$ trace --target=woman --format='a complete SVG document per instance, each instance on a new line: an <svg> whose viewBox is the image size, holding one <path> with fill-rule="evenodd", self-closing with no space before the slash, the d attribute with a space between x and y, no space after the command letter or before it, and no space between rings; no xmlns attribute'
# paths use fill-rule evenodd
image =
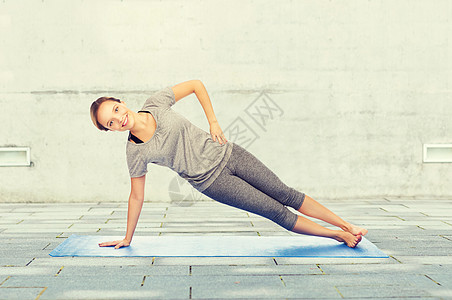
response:
<svg viewBox="0 0 452 300"><path fill-rule="evenodd" d="M99 246L115 246L116 249L130 245L139 217L144 199L145 180L148 162L169 167L190 183L197 190L216 201L260 215L271 220L288 230L302 234L326 237L345 243L350 247L356 247L368 230L346 222L329 210L305 194L285 185L278 177L253 155L239 145L227 141L217 120L207 92L201 81L191 80L162 89L147 99L141 110L137 113L128 109L124 102L111 97L101 97L91 104L91 117L94 124L98 129L108 131L130 131L126 149L128 166L131 179L131 192L129 198L126 237L122 240L100 243ZM210 125L210 134L195 126L185 118L171 109L176 102L193 93L199 99ZM342 229L338 230L328 229L304 217L291 212L286 206L290 206L305 215L325 221Z"/></svg>

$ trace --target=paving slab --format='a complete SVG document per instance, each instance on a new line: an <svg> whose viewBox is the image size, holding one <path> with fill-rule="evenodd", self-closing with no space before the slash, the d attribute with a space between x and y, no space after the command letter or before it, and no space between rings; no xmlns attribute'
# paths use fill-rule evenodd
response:
<svg viewBox="0 0 452 300"><path fill-rule="evenodd" d="M443 286L447 286L452 287L452 268L447 268L449 269L442 273L440 273L426 272L429 277L440 285ZM451 296L452 298L452 293Z"/></svg>
<svg viewBox="0 0 452 300"><path fill-rule="evenodd" d="M2 220L18 220L18 222L24 219L29 218L31 217L32 213L28 212L9 212L7 213L3 213L2 218Z"/></svg>
<svg viewBox="0 0 452 300"><path fill-rule="evenodd" d="M32 262L33 258L33 257L28 256L24 257L7 257L1 256L0 259L0 267L25 266Z"/></svg>
<svg viewBox="0 0 452 300"><path fill-rule="evenodd" d="M381 250L388 255L395 257L397 257L400 255L404 256L408 255L413 256L444 256L448 255L452 252L452 248L448 247L449 248L408 248L390 249L386 249L382 248Z"/></svg>
<svg viewBox="0 0 452 300"><path fill-rule="evenodd" d="M44 287L14 287L4 288L0 287L0 299L16 299L20 300L29 299L39 299L40 295L42 295L44 291L45 293L46 288Z"/></svg>
<svg viewBox="0 0 452 300"><path fill-rule="evenodd" d="M148 257L125 257L127 258L119 257L55 257L47 256L49 257L37 258L35 259L29 264L34 267L41 266L59 266L57 267L66 266L89 266L95 268L102 266L120 266L124 265L133 266L145 266L152 265L154 258Z"/></svg>
<svg viewBox="0 0 452 300"><path fill-rule="evenodd" d="M162 226L160 227L167 228L175 228L196 227L203 226L212 228L219 227L235 227L240 228L253 227L253 225L249 222L244 221L246 222L176 222L164 222L159 224L159 228L161 224Z"/></svg>
<svg viewBox="0 0 452 300"><path fill-rule="evenodd" d="M389 286L393 285L404 286L411 286L419 288L433 288L437 287L437 284L424 275L414 274L347 274L346 276L342 275L281 275L287 287L294 287L299 286L300 282L309 282L309 284L319 287L320 286L354 286L357 288L363 286L363 287L372 286L380 286L385 285Z"/></svg>
<svg viewBox="0 0 452 300"><path fill-rule="evenodd" d="M320 258L314 257L277 257L273 259L277 265L289 265L310 264L308 265L315 264L354 264L352 265L359 264L387 264L400 263L393 258L324 258L318 257Z"/></svg>
<svg viewBox="0 0 452 300"><path fill-rule="evenodd" d="M438 265L401 264L330 264L319 264L318 266L325 274L330 275L338 275L342 274L345 276L348 274L395 274L399 273L404 274L417 274L421 275L436 274L452 273L450 266Z"/></svg>
<svg viewBox="0 0 452 300"><path fill-rule="evenodd" d="M435 264L448 265L452 265L452 256L410 256L399 255L395 256L395 258L402 263L407 264L419 264L424 265L424 264L428 265Z"/></svg>
<svg viewBox="0 0 452 300"><path fill-rule="evenodd" d="M143 275L137 275L116 273L109 276L88 276L81 274L78 276L65 276L67 277L59 276L26 276L18 275L12 276L2 284L1 288L14 287L27 287L46 286L49 288L57 288L61 291L66 288L89 289L95 289L101 287L101 290L118 289L127 289L135 287L135 288L140 287L143 280Z"/></svg>
<svg viewBox="0 0 452 300"><path fill-rule="evenodd" d="M386 241L388 244L392 244L402 242L408 242L416 244L428 244L442 242L440 243L445 243L452 242L451 240L447 241L447 239L445 240L443 239L447 236L436 235L430 236L432 235L402 235L392 236L388 234L386 236ZM375 233L371 233L369 234L376 237ZM386 235L381 235L378 237L383 237Z"/></svg>
<svg viewBox="0 0 452 300"><path fill-rule="evenodd" d="M392 243L386 243L385 247L388 249L400 249L404 248L423 249L431 249L444 247L445 248L452 247L452 245L451 241L438 237L437 239L425 240L427 239L421 239L416 241L404 240L403 241L399 239L395 240L392 240Z"/></svg>
<svg viewBox="0 0 452 300"><path fill-rule="evenodd" d="M212 232L203 232L202 235L210 236L212 235L217 236L220 234L226 236L259 236L259 232L246 231L248 232L234 231L224 231L218 232L214 231ZM170 235L177 236L181 235L185 236L189 235L190 236L199 236L199 232L161 232L161 233L156 234L160 236Z"/></svg>
<svg viewBox="0 0 452 300"><path fill-rule="evenodd" d="M140 283L139 288L135 284L129 285L123 285L122 283L115 280L111 280L112 284L105 286L101 285L97 286L95 281L94 284L85 284L83 278L75 277L74 281L69 283L68 281L60 282L56 281L49 285L45 291L39 299L162 299L163 294L152 290L143 290ZM117 283L116 287L110 285ZM142 282L143 278L137 278ZM103 283L98 281L100 285Z"/></svg>
<svg viewBox="0 0 452 300"><path fill-rule="evenodd" d="M49 252L50 251L40 250L29 250L15 249L13 250L5 250L2 254L2 258L0 258L4 260L9 259L14 259L20 257L35 257L33 258L42 257L47 257Z"/></svg>
<svg viewBox="0 0 452 300"><path fill-rule="evenodd" d="M242 299L252 298L257 299L274 299L278 297L286 296L285 294L286 290L282 284L281 279L277 277L273 277L267 278L270 276L260 277L236 277L223 276L210 278L206 282L198 281L192 286L192 299L219 299L223 298Z"/></svg>
<svg viewBox="0 0 452 300"><path fill-rule="evenodd" d="M60 268L56 266L50 267L46 267L20 266L17 266L13 267L0 267L0 277L4 276L25 275L56 275Z"/></svg>
<svg viewBox="0 0 452 300"><path fill-rule="evenodd" d="M447 299L451 299L452 297L452 288L439 286L434 289L425 289L430 295L436 297L440 297L437 299L442 299L440 300Z"/></svg>
<svg viewBox="0 0 452 300"><path fill-rule="evenodd" d="M182 266L178 265L174 266L163 266L151 265L121 265L97 266L95 269L91 266L63 266L58 276L66 277L67 276L111 276L122 275L160 276L164 275L181 276L183 275L188 276L190 273L190 266Z"/></svg>
<svg viewBox="0 0 452 300"><path fill-rule="evenodd" d="M245 275L250 276L257 275L288 275L311 274L311 275L318 274L318 275L322 274L322 270L318 266L314 265L300 265L296 266L290 265L248 265L244 266L218 265L196 265L190 266L191 274L194 276L203 275L201 276L212 275Z"/></svg>
<svg viewBox="0 0 452 300"><path fill-rule="evenodd" d="M105 290L100 288L90 289L84 289L67 287L63 290L53 287L48 287L39 299L40 300L51 300L72 299L76 300L85 299L91 300L96 299L102 300L107 299L119 299L117 300L129 299L133 300L138 299L188 299L189 291L182 291L182 293L177 293L177 291L171 290L166 291L164 290L144 290L140 288L112 289Z"/></svg>
<svg viewBox="0 0 452 300"><path fill-rule="evenodd" d="M275 259L270 257L155 257L154 265L191 265L189 266L198 265L275 265Z"/></svg>
<svg viewBox="0 0 452 300"><path fill-rule="evenodd" d="M443 298L430 296L422 297L418 296L412 297L406 297L402 296L394 297L381 297L375 296L375 292L374 295L374 296L366 298L363 299L369 299L388 300L395 300L393 299L402 300L414 300L412 299L421 300L444 300ZM354 297L352 298L344 298L347 299L360 299L360 297Z"/></svg>
<svg viewBox="0 0 452 300"><path fill-rule="evenodd" d="M258 230L260 231L256 231L259 236L294 236L299 235L296 233L292 233L287 231L285 232L278 230L280 231L266 231Z"/></svg>
<svg viewBox="0 0 452 300"><path fill-rule="evenodd" d="M340 286L336 286L342 297L347 298L372 298L389 297L393 298L397 297L415 297L416 299L419 297L426 297L430 296L430 293L420 288L410 286L410 287L395 285L380 285L358 286L344 286L338 285Z"/></svg>

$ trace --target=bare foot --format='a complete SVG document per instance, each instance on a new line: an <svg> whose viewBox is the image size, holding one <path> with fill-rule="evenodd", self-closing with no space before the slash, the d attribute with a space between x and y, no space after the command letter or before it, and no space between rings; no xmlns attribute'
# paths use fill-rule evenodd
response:
<svg viewBox="0 0 452 300"><path fill-rule="evenodd" d="M348 225L346 229L343 230L346 231L356 236L361 235L363 236L367 234L368 232L368 230L352 224L350 223L348 223Z"/></svg>
<svg viewBox="0 0 452 300"><path fill-rule="evenodd" d="M339 231L336 237L333 238L337 240L337 241L346 243L348 247L349 247L353 248L357 246L362 239L362 236L360 235L354 235L348 232L341 232Z"/></svg>

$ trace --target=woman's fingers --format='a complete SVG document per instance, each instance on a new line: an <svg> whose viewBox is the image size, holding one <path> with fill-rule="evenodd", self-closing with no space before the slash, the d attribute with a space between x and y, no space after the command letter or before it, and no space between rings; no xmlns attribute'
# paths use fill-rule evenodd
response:
<svg viewBox="0 0 452 300"><path fill-rule="evenodd" d="M219 134L212 134L212 137L213 141L217 141L221 144L225 144L227 141L227 140L224 135L223 133Z"/></svg>
<svg viewBox="0 0 452 300"><path fill-rule="evenodd" d="M118 243L115 247L115 249L118 249L122 247L127 247L131 244L130 243L129 241L124 239L125 240L120 241L120 243Z"/></svg>
<svg viewBox="0 0 452 300"><path fill-rule="evenodd" d="M126 247L130 245L130 244L127 240L123 239L125 240L120 240L107 242L99 243L99 247L114 246L115 246L115 250L116 249L123 247Z"/></svg>
<svg viewBox="0 0 452 300"><path fill-rule="evenodd" d="M224 135L223 134L217 138L222 142L219 142L225 144L227 141Z"/></svg>
<svg viewBox="0 0 452 300"><path fill-rule="evenodd" d="M215 143L217 141L221 144L225 144L227 141L219 125L218 126L218 122L215 122L210 125L210 131L212 138L212 139Z"/></svg>
<svg viewBox="0 0 452 300"><path fill-rule="evenodd" d="M99 243L99 246L102 247L110 246L114 246L121 242L122 241L117 240L119 241L115 241L105 242Z"/></svg>

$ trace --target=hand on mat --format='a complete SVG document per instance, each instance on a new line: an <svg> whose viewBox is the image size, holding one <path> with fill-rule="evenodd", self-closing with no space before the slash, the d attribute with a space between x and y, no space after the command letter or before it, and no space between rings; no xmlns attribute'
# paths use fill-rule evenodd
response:
<svg viewBox="0 0 452 300"><path fill-rule="evenodd" d="M213 141L217 141L221 144L225 144L227 141L217 121L215 121L210 124L210 131Z"/></svg>
<svg viewBox="0 0 452 300"><path fill-rule="evenodd" d="M130 243L128 240L124 239L122 240L113 241L107 242L99 243L99 247L114 246L115 246L115 249L118 249L122 247L127 247L131 244Z"/></svg>

